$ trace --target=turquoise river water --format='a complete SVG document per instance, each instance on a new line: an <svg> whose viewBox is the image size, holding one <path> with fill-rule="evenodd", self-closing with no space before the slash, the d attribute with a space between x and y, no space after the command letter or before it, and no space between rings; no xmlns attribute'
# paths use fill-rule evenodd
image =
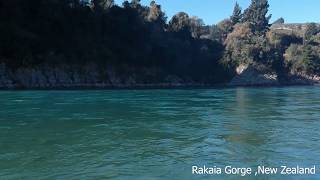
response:
<svg viewBox="0 0 320 180"><path fill-rule="evenodd" d="M161 90L51 91L0 91L0 179L151 179L240 179L240 175L198 175L192 174L192 166L214 166L223 168L229 165L235 167L250 167L254 168L258 166L277 167L282 165L293 166L317 166L317 174L313 175L284 176L280 175L264 176L247 176L241 178L248 179L320 179L320 87L284 87L280 88L241 88L219 89Z"/></svg>

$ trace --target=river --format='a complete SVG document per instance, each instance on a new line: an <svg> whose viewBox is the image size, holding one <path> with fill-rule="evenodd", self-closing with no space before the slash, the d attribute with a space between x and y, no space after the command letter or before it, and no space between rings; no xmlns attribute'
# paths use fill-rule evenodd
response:
<svg viewBox="0 0 320 180"><path fill-rule="evenodd" d="M222 167L229 165L236 167L255 167L261 165L273 167L282 165L293 166L299 165L304 166L320 165L320 87L280 87L278 88L243 88L209 89L165 90L130 90L66 91L0 91L0 179L186 179L210 179L214 178L229 179L238 179L238 176L228 176L222 175L214 176L192 175L191 169L193 165L202 165ZM320 174L309 177L320 179ZM271 176L276 178L281 176Z"/></svg>

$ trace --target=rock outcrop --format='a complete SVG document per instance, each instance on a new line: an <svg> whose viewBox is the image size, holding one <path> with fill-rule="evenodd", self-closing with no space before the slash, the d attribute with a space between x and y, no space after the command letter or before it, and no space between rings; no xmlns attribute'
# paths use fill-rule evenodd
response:
<svg viewBox="0 0 320 180"><path fill-rule="evenodd" d="M251 65L240 65L237 69L237 75L233 78L229 84L231 86L275 86L280 85L277 74L273 72L266 72L259 70L253 66Z"/></svg>
<svg viewBox="0 0 320 180"><path fill-rule="evenodd" d="M282 82L283 85L320 85L320 77L316 75L312 75L298 74L291 74L286 82Z"/></svg>
<svg viewBox="0 0 320 180"><path fill-rule="evenodd" d="M252 65L241 65L236 69L237 74L231 81L228 85L231 86L269 86L290 85L319 85L320 83L320 77L315 75L311 76L306 75L302 74L291 74L284 80L280 80L275 72L271 72L266 70L261 70L261 68L259 69Z"/></svg>

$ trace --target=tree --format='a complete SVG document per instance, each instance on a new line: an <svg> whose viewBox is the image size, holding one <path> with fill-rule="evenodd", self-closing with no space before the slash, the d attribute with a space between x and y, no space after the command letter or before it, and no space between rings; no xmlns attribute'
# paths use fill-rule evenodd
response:
<svg viewBox="0 0 320 180"><path fill-rule="evenodd" d="M237 66L241 64L246 64L250 63L254 60L253 59L251 51L252 47L251 43L251 39L253 36L253 34L251 26L249 23L242 23L244 24L239 24L235 25L233 32L229 34L225 42L226 48L225 56L224 59L224 63L233 66Z"/></svg>
<svg viewBox="0 0 320 180"><path fill-rule="evenodd" d="M231 15L230 19L234 25L240 22L242 18L242 10L238 3L236 3L234 8L232 16Z"/></svg>
<svg viewBox="0 0 320 180"><path fill-rule="evenodd" d="M173 32L178 32L183 30L187 30L190 31L190 19L188 14L184 12L180 12L178 13L172 17L172 18L169 23L169 30Z"/></svg>
<svg viewBox="0 0 320 180"><path fill-rule="evenodd" d="M280 33L276 31L278 30L271 30L266 33L266 37L271 45L273 45L275 49L276 48L282 51L283 51L288 48L291 44L303 44L303 38L296 34L292 34Z"/></svg>
<svg viewBox="0 0 320 180"><path fill-rule="evenodd" d="M306 30L304 34L304 43L306 44L311 42L313 36L317 34L318 32L319 34L319 28L316 23L309 23L306 28Z"/></svg>
<svg viewBox="0 0 320 180"><path fill-rule="evenodd" d="M97 12L111 8L114 4L114 0L92 0L91 3L92 8Z"/></svg>
<svg viewBox="0 0 320 180"><path fill-rule="evenodd" d="M264 35L254 33L253 25L249 23L243 23L235 25L233 32L229 34L225 42L226 49L225 52L224 63L235 67L242 64L251 64L263 69L268 69L272 68L275 60L278 60L278 56L274 53L274 49L270 45Z"/></svg>
<svg viewBox="0 0 320 180"><path fill-rule="evenodd" d="M291 44L291 45L286 51L284 56L286 61L286 65L288 66L291 71L292 74L299 74L318 75L320 74L320 49L318 46L314 46L309 44L301 45L295 44Z"/></svg>
<svg viewBox="0 0 320 180"><path fill-rule="evenodd" d="M151 22L155 22L159 21L164 24L166 20L165 14L164 13L161 9L161 5L156 4L156 2L155 1L151 1L149 11L147 18L147 20Z"/></svg>
<svg viewBox="0 0 320 180"><path fill-rule="evenodd" d="M256 32L260 33L264 33L268 30L269 26L269 21L271 17L271 15L267 16L269 5L268 0L252 0L250 5L244 12L242 22L247 22L253 25L253 30Z"/></svg>
<svg viewBox="0 0 320 180"><path fill-rule="evenodd" d="M234 26L231 20L230 19L226 19L216 24L218 25L213 25L210 30L210 38L213 40L215 40L223 44L225 41L229 33L231 33L233 30L233 26Z"/></svg>
<svg viewBox="0 0 320 180"><path fill-rule="evenodd" d="M203 28L204 24L203 20L195 16L194 16L190 18L190 23L191 33L194 38L200 38L200 36L201 36L203 32Z"/></svg>
<svg viewBox="0 0 320 180"><path fill-rule="evenodd" d="M140 6L141 6L141 0L132 0L130 4L131 4L131 7L136 8Z"/></svg>

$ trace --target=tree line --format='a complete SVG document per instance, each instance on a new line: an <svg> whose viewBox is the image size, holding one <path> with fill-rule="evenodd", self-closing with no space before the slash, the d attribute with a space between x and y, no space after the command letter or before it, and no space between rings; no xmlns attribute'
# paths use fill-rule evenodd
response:
<svg viewBox="0 0 320 180"><path fill-rule="evenodd" d="M160 5L153 1L147 6L141 4L139 0L124 1L122 5L116 5L113 0L94 0L90 1L78 0L12 0L8 1L0 1L0 61L13 68L33 66L41 64L83 64L92 62L103 65L111 64L126 72L126 67L147 68L154 68L159 69L159 76L167 74L173 74L185 79L189 79L196 82L221 83L229 81L235 74L235 68L242 63L249 64L265 69L275 71L284 79L289 72L320 73L318 46L319 40L319 27L315 24L309 24L303 37L293 34L283 34L272 31L270 27L268 11L269 5L267 0L252 0L251 5L243 11L240 6L236 3L232 16L215 25L205 25L202 19L183 12L178 13L168 20ZM279 19L278 23L283 23L284 19Z"/></svg>

